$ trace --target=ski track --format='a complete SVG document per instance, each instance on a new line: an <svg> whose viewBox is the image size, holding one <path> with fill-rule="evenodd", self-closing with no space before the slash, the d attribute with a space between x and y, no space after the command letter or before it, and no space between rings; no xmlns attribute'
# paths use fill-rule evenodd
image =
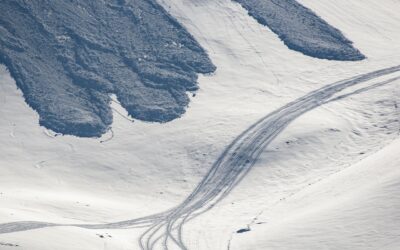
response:
<svg viewBox="0 0 400 250"><path fill-rule="evenodd" d="M233 188L242 180L254 165L262 152L290 123L303 114L329 102L334 101L378 87L400 79L400 77L396 77L335 97L334 95L347 88L364 82L400 71L400 65L363 74L327 85L287 104L264 117L255 123L233 140L216 160L206 175L189 196L179 205L164 212L136 219L104 224L59 224L43 222L24 221L0 224L0 234L17 232L49 227L64 226L72 226L90 229L114 229L148 227L137 240L141 250L154 250L158 245L170 250L170 243L183 250L188 249L183 240L183 227L185 223L206 212L228 195Z"/></svg>

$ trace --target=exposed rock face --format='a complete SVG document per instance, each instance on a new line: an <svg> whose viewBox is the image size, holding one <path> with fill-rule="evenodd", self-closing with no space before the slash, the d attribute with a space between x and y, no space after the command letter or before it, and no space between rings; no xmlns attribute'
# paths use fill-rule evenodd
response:
<svg viewBox="0 0 400 250"><path fill-rule="evenodd" d="M365 59L365 56L358 50L352 46L352 42L345 37L339 30L333 27L326 22L309 9L300 4L294 0L234 0L243 6L249 13L253 17L261 24L265 25L278 35L281 40L291 49L302 53L306 55L322 59L349 61L353 61Z"/></svg>
<svg viewBox="0 0 400 250"><path fill-rule="evenodd" d="M27 103L39 113L41 125L60 133L86 137L99 136L104 133L112 122L109 94L116 94L122 106L126 108L132 117L146 121L165 122L178 118L184 113L189 101L186 92L197 90L197 73L211 73L216 69L205 52L189 33L154 0L117 0L95 1L63 0L59 1L43 0L32 1L16 0L0 0L0 61L6 64L22 91Z"/></svg>

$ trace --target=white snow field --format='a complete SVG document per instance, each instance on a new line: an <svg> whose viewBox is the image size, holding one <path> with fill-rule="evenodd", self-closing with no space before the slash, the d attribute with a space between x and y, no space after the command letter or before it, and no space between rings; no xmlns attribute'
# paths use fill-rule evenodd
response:
<svg viewBox="0 0 400 250"><path fill-rule="evenodd" d="M229 0L158 0L162 5L185 26L208 52L217 68L216 74L199 77L200 89L182 118L163 124L130 121L123 109L116 102L112 131L99 139L84 139L71 136L57 136L38 125L38 115L28 107L5 67L0 68L0 249L47 250L126 250L130 249L251 250L315 250L320 249L391 250L400 249L400 154L400 99L400 2L395 0L336 0L299 0L344 34L368 59L356 62L343 62L315 59L289 49L269 30L252 19L240 5ZM252 149L258 138L269 140L265 150L261 141L257 151L246 171L227 171L227 179L212 179L203 194L208 200L195 196L184 204L193 204L193 213L212 208L186 221L179 216L186 206L168 219L152 217L150 221L161 229L152 235L147 227L117 226L94 226L91 230L87 225L123 221L156 214L178 206L191 194L226 148L237 136L263 118L240 142ZM18 224L18 220L63 224L30 230L32 223ZM241 229L251 229L243 233L236 233ZM138 239L143 236L141 248Z"/></svg>

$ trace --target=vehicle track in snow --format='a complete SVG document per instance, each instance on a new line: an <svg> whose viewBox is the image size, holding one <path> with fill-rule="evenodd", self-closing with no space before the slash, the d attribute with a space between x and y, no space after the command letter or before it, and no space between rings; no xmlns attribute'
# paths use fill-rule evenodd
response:
<svg viewBox="0 0 400 250"><path fill-rule="evenodd" d="M243 178L251 168L264 150L290 123L303 114L324 104L337 93L349 87L389 74L400 71L400 66L396 66L364 74L328 85L320 89L314 91L286 105L266 116L251 126L234 140L217 159L207 174L185 201L175 208L172 211L167 217L160 222L155 222L152 227L143 234L140 240L141 249L146 250L154 249L155 244L161 240L164 249L168 249L168 242L171 241L182 249L188 249L185 245L182 238L183 225L189 220L205 212L210 209L227 195ZM399 78L393 78L393 81ZM385 81L386 84L391 81Z"/></svg>
<svg viewBox="0 0 400 250"><path fill-rule="evenodd" d="M148 227L139 238L139 245L141 250L152 250L160 246L164 249L170 249L172 245L184 250L190 249L185 245L183 238L183 226L190 220L208 211L231 192L253 167L260 155L271 142L292 122L300 116L326 103L344 98L367 90L373 87L378 87L399 79L398 76L355 91L336 97L334 95L350 87L384 76L400 71L400 65L363 74L327 85L287 104L262 118L243 132L231 142L213 164L207 174L188 197L179 205L164 212L136 219L104 224L58 224L42 222L16 222L0 224L0 234L9 233L47 227L62 226L73 226L90 229L106 229Z"/></svg>

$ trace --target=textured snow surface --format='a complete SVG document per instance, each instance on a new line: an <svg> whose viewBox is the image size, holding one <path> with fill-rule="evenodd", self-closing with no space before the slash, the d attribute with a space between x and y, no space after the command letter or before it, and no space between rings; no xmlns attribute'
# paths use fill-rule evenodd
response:
<svg viewBox="0 0 400 250"><path fill-rule="evenodd" d="M330 25L309 9L300 4L295 0L233 0L239 3L248 10L249 14L255 18L258 22L269 27L274 32L278 35L289 48L314 57L324 59L349 61L366 59L360 52L352 46L352 42L345 38L339 30Z"/></svg>
<svg viewBox="0 0 400 250"><path fill-rule="evenodd" d="M186 91L195 91L197 87L197 73L211 73L216 69L202 48L185 29L153 0L114 1L41 1L4 0L0 2L0 60L5 63L21 89L28 104L40 114L40 124L59 133L81 136L98 136L105 133L112 121L109 93L116 94L119 101L132 117L147 121L166 122L181 116L189 102Z"/></svg>
<svg viewBox="0 0 400 250"><path fill-rule="evenodd" d="M343 32L369 58L361 61L336 61L316 59L288 49L275 33L252 18L242 6L230 0L196 1L184 0L164 0L159 3L177 19L209 53L210 58L217 67L215 74L199 77L200 88L183 118L164 124L130 121L126 111L116 102L112 102L114 122L110 131L100 138L88 139L69 136L58 136L38 125L39 116L28 107L7 70L3 66L0 76L0 140L2 148L0 155L0 249L57 250L139 249L138 240L149 228L74 227L66 225L101 224L143 217L163 212L180 205L202 180L229 144L250 126L295 100L333 83L347 83L355 78L359 83L334 94L327 103L315 98L310 104L314 109L293 119L267 147L261 150L249 172L227 192L222 200L205 213L187 222L182 229L182 240L189 250L265 249L306 250L334 249L369 250L397 250L399 246L399 170L399 118L400 74L397 70L400 60L400 2L391 0L376 1L372 0L300 0L301 4L311 9L325 21ZM163 238L167 231L163 226L160 241L152 241L144 249L165 250ZM19 221L37 221L64 225L30 230L35 223L14 224ZM166 244L169 249L182 249L169 238ZM251 229L242 233L236 233L242 229ZM318 92L322 97L330 94ZM218 177L214 183L222 183Z"/></svg>
<svg viewBox="0 0 400 250"><path fill-rule="evenodd" d="M252 230L246 235L238 235L233 238L230 249L244 250L263 249L335 249L395 250L400 248L400 215L398 211L400 204L400 157L398 153L400 146L400 141L398 140L371 156L364 159L353 166L305 188L279 204L257 216L257 222L250 226Z"/></svg>

